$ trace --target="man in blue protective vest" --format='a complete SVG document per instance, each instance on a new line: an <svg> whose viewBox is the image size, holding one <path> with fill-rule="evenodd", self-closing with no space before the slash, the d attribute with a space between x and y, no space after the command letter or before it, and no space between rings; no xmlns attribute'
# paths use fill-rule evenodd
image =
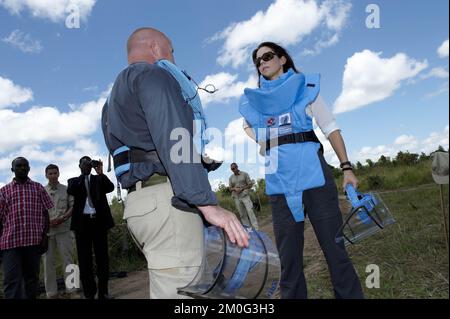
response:
<svg viewBox="0 0 450 319"><path fill-rule="evenodd" d="M150 298L184 298L176 293L178 288L188 285L200 269L203 255L203 220L224 229L231 241L243 247L248 245L249 236L235 215L217 205L217 199L209 183L207 173L208 161L196 161L199 155L193 141L193 120L202 115L201 105L196 89L190 82L189 78L175 65L171 41L161 32L152 28L140 28L133 32L127 41L127 49L129 66L118 75L102 113L102 127L106 144L113 157L116 176L122 187L128 190L125 206L124 216L130 233L140 247L148 262L150 291ZM180 143L184 143L181 162L177 149Z"/></svg>

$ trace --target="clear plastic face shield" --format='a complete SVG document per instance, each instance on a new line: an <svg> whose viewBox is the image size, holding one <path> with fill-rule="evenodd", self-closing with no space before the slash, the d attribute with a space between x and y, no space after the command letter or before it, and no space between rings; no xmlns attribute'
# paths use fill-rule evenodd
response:
<svg viewBox="0 0 450 319"><path fill-rule="evenodd" d="M241 248L230 242L222 229L213 226L204 229L204 254L202 266L194 280L187 286L179 289L177 293L199 299L268 299L272 298L279 285L280 271L280 263L277 251L269 237L261 231L250 230L249 248Z"/></svg>

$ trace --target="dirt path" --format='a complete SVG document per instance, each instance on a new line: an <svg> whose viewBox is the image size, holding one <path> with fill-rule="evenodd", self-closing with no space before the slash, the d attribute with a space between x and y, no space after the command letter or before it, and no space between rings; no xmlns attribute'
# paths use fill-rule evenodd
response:
<svg viewBox="0 0 450 319"><path fill-rule="evenodd" d="M149 292L148 273L145 269L144 271L131 272L127 274L127 277L114 279L110 280L109 289L112 296L116 299L149 299Z"/></svg>
<svg viewBox="0 0 450 319"><path fill-rule="evenodd" d="M148 271L138 271L128 273L127 277L112 279L110 282L110 293L117 299L149 299L149 294ZM305 270L305 275L307 279L320 272L325 272L327 268L324 257L314 233L313 229L309 221L306 219L305 226L305 244L304 248ZM263 217L259 222L260 230L266 233L275 242L272 228L271 215ZM342 197L340 200L341 210L345 212L348 211L349 207L348 203ZM274 296L279 298L279 292Z"/></svg>

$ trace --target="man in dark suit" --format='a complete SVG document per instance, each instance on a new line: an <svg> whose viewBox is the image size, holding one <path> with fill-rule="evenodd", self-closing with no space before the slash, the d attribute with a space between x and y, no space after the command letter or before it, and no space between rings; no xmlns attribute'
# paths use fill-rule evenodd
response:
<svg viewBox="0 0 450 319"><path fill-rule="evenodd" d="M109 269L108 242L108 230L114 226L114 224L106 195L114 190L114 185L103 172L103 166L101 161L93 161L87 156L83 156L78 163L82 174L78 177L72 178L68 180L68 185L67 192L74 197L73 216L72 214L71 229L75 232L77 250L81 281L84 294L87 299L94 299L97 290L97 286L94 277L93 268L92 247L94 250L97 268L98 288L98 299L109 299L108 289ZM97 175L91 175L92 168L96 171Z"/></svg>

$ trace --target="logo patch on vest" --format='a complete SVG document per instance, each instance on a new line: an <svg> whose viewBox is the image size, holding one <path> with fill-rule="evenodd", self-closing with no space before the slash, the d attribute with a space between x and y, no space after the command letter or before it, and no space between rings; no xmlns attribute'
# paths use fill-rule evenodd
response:
<svg viewBox="0 0 450 319"><path fill-rule="evenodd" d="M283 114L279 116L279 126L281 126L290 125L291 123L291 114L289 113L285 113L287 114Z"/></svg>
<svg viewBox="0 0 450 319"><path fill-rule="evenodd" d="M276 121L276 119L272 117L266 120L266 122L267 126L271 126L275 125Z"/></svg>
<svg viewBox="0 0 450 319"><path fill-rule="evenodd" d="M286 113L281 115L280 115L278 119L279 123L279 136L284 135L292 133L292 117L291 113Z"/></svg>

